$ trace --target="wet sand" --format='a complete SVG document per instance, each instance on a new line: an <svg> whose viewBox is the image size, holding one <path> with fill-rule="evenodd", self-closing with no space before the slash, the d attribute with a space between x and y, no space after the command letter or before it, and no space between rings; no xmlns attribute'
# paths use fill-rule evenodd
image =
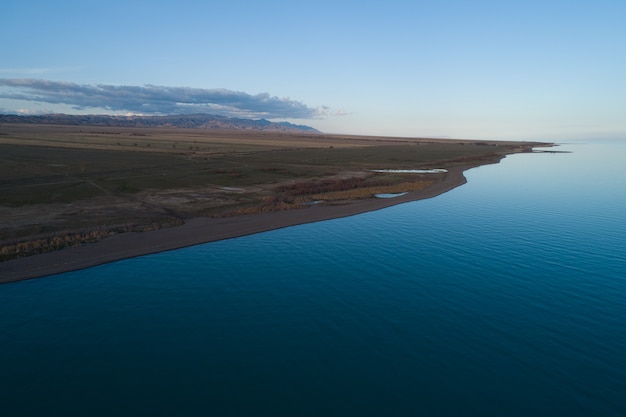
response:
<svg viewBox="0 0 626 417"><path fill-rule="evenodd" d="M424 190L411 192L399 197L384 199L373 199L359 200L339 205L320 205L298 210L282 211L225 218L195 218L189 220L181 226L141 233L123 233L106 238L98 242L0 263L0 283L13 282L87 268L114 261L191 246L204 243L258 233L296 225L344 217L381 209L402 203L435 197L467 182L462 172L470 167L455 167L450 169L444 180Z"/></svg>

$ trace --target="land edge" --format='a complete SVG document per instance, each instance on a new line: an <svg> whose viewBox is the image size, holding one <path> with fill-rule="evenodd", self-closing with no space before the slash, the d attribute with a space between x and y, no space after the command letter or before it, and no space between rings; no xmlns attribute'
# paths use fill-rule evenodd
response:
<svg viewBox="0 0 626 417"><path fill-rule="evenodd" d="M146 232L132 232L114 235L97 242L7 261L0 263L0 284L49 276L79 270L126 259L157 253L169 251L206 243L260 233L287 227L347 217L381 209L404 203L436 197L466 183L464 171L477 167L477 165L451 167L443 180L423 190L413 191L398 197L386 199L369 198L338 205L320 205L298 210L279 211L222 218L198 217L187 220L183 225Z"/></svg>

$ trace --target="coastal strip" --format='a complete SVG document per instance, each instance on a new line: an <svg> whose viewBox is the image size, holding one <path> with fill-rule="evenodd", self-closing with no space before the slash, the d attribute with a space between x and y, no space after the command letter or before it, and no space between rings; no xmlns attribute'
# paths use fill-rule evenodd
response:
<svg viewBox="0 0 626 417"><path fill-rule="evenodd" d="M118 234L94 243L7 261L0 263L0 283L6 283L52 275L91 267L119 260L172 250L205 243L238 237L303 224L345 217L381 209L403 203L435 197L466 183L463 172L473 166L457 167L450 168L444 180L422 190L414 191L392 199L381 199L373 198L335 205L315 205L301 210L279 211L222 218L199 217L191 219L179 226L146 232Z"/></svg>

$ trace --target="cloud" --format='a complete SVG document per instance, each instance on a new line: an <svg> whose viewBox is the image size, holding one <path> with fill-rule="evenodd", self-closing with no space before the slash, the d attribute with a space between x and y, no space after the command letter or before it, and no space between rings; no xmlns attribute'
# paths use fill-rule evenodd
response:
<svg viewBox="0 0 626 417"><path fill-rule="evenodd" d="M83 69L82 67L75 66L71 67L37 67L25 68L11 67L13 68L5 67L0 67L0 74L11 74L14 76L18 76L17 74L23 75L24 74L31 76L44 74L48 73L63 72L68 72L79 71Z"/></svg>
<svg viewBox="0 0 626 417"><path fill-rule="evenodd" d="M123 111L144 114L180 114L207 113L235 117L261 117L271 119L309 119L321 117L326 111L326 107L316 108L310 107L301 102L287 98L280 98L264 93L254 95L223 89L207 89L183 87L171 87L150 85L140 86L82 85L73 83L34 79L12 79L0 78L0 98L69 105L76 110L83 110L91 108L103 108L110 111Z"/></svg>
<svg viewBox="0 0 626 417"><path fill-rule="evenodd" d="M0 68L0 74L13 74L20 73L32 75L38 74L42 74L51 71L47 68Z"/></svg>
<svg viewBox="0 0 626 417"><path fill-rule="evenodd" d="M320 118L324 118L328 116L340 116L338 117L350 115L353 113L341 109L337 110L332 110L328 107L326 106L322 106L318 108L317 107L316 113L319 119Z"/></svg>
<svg viewBox="0 0 626 417"><path fill-rule="evenodd" d="M345 110L339 109L340 110L333 111L331 114L334 116L346 116L354 114Z"/></svg>

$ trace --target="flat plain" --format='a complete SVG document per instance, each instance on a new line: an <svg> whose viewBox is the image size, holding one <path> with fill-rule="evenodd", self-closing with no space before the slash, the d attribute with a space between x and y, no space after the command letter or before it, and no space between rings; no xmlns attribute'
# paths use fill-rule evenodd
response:
<svg viewBox="0 0 626 417"><path fill-rule="evenodd" d="M171 128L137 128L102 126L22 125L0 124L0 261L36 254L95 241L119 233L151 230L177 226L197 217L228 217L287 210L305 210L313 205L345 205L358 200L371 199L378 193L392 193L422 190L444 180L447 174L375 173L375 169L419 169L469 167L498 162L506 154L529 151L539 143L358 136L309 133L290 133Z"/></svg>

